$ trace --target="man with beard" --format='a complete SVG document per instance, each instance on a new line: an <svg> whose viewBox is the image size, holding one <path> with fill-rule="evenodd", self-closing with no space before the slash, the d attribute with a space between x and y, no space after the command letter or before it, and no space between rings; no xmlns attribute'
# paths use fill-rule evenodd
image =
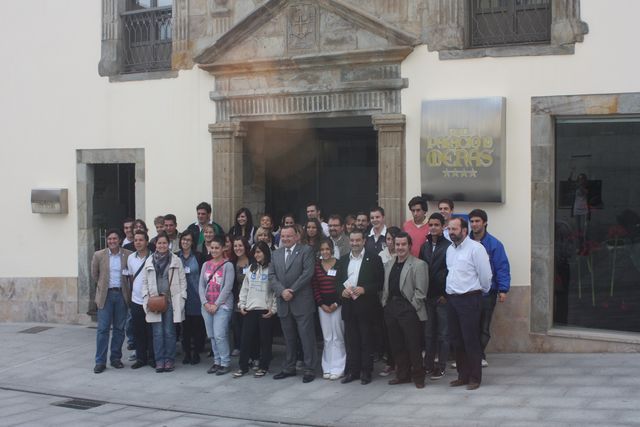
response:
<svg viewBox="0 0 640 427"><path fill-rule="evenodd" d="M451 338L456 352L456 364L459 378L450 382L451 387L466 385L467 390L475 390L480 386L482 374L481 362L482 358L482 351L480 343L479 327L483 293L490 292L492 276L488 253L481 244L468 237L468 223L463 218L451 218L449 222L449 235L453 244L447 249L446 258L448 273L446 283L447 300Z"/></svg>

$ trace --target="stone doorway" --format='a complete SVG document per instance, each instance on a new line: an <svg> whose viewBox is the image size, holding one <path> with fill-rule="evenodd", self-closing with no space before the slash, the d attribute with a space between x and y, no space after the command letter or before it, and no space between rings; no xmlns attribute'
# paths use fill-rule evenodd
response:
<svg viewBox="0 0 640 427"><path fill-rule="evenodd" d="M299 219L304 218L305 204L309 201L318 201L326 217L333 212L344 215L362 210L367 210L378 202L378 163L377 134L372 126L370 117L354 117L350 118L296 120L284 120L268 122L255 122L247 125L247 135L244 145L243 168L245 172L244 189L244 203L255 212L270 212L277 222L284 213L293 212Z"/></svg>

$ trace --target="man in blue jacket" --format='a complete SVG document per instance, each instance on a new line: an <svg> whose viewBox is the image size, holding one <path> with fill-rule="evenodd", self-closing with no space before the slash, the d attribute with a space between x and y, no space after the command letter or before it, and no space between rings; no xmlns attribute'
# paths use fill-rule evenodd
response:
<svg viewBox="0 0 640 427"><path fill-rule="evenodd" d="M496 238L487 232L487 225L488 219L487 214L484 210L478 209L474 209L469 214L471 233L471 238L481 243L485 248L489 256L492 273L492 282L490 292L483 295L480 323L480 336L482 351L482 367L489 366L486 357L485 350L490 338L490 328L493 312L497 301L502 303L506 301L507 294L510 288L511 279L509 262L503 244Z"/></svg>

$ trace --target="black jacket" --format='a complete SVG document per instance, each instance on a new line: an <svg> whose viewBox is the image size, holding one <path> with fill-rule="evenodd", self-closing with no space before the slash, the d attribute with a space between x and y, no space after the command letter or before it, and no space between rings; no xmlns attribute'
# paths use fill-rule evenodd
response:
<svg viewBox="0 0 640 427"><path fill-rule="evenodd" d="M446 296L445 290L446 286L446 279L448 272L446 261L446 253L448 248L452 243L442 235L437 240L435 249L431 242L431 235L428 235L426 241L421 248L420 253L420 258L429 264L429 286L427 294L427 299L436 298L442 296Z"/></svg>
<svg viewBox="0 0 640 427"><path fill-rule="evenodd" d="M380 310L376 310L380 304L378 295L382 288L384 280L384 268L380 257L375 253L365 250L359 273L357 286L362 286L366 292L355 300L348 298L342 298L342 316L343 320L350 320L356 317L360 317L365 316L372 317ZM344 283L348 278L348 267L350 259L350 252L341 257L337 265L336 290L340 296L344 288Z"/></svg>

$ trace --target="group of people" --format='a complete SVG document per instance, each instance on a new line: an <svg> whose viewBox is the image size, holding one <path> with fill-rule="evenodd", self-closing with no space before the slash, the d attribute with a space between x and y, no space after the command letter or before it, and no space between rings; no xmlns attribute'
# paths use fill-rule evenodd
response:
<svg viewBox="0 0 640 427"><path fill-rule="evenodd" d="M214 362L206 372L220 376L232 372L231 356L240 356L232 376L244 377L253 369L254 378L267 375L272 357L272 341L277 318L287 348L282 369L272 377L279 380L296 375L300 368L304 384L313 381L319 364L324 379L365 384L371 383L375 358L387 360L381 376L395 373L389 384L413 383L423 389L427 377L434 380L444 377L450 350L454 351L458 376L449 385L478 389L482 379L482 366L488 365L484 352L490 337L490 324L496 301L505 301L510 285L509 263L502 243L487 231L487 213L476 208L467 215L455 215L453 201L446 199L438 201L438 211L427 218L427 200L417 195L408 204L412 217L400 227L386 226L384 209L378 206L355 215L330 215L325 222L317 202L306 205L306 218L299 225L292 214L285 214L277 230L270 214L262 215L256 228L250 210L240 209L228 234L211 219L211 205L203 201L196 208L197 220L179 234L175 215L170 214L154 219L157 235L151 240L143 220L123 220L124 241L118 228L106 232L106 249L95 252L91 267L96 286L97 322L97 343L94 372L99 374L106 369L111 327L110 366L122 369L122 349L127 329L135 356L134 370L149 364L157 373L174 371L178 339L182 340L183 364L199 364L208 337ZM316 325L322 331L323 351L318 364Z"/></svg>

